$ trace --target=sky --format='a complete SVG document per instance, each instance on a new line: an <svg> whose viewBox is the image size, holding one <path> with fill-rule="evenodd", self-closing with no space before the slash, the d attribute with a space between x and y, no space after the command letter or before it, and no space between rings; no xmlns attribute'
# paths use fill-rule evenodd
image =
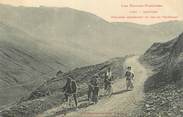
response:
<svg viewBox="0 0 183 117"><path fill-rule="evenodd" d="M0 3L5 4L7 4L17 6L26 6L37 7L41 6L62 7L68 7L80 10L89 12L101 17L106 20L110 22L131 22L143 24L152 24L165 21L176 20L183 20L183 0L0 0ZM152 5L153 5L157 7L152 7ZM145 5L146 3L145 7L141 5ZM129 7L124 7L127 6Z"/></svg>

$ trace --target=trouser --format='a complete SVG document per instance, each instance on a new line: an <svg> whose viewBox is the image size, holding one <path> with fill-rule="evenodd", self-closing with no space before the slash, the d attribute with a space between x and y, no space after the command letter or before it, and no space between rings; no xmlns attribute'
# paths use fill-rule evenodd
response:
<svg viewBox="0 0 183 117"><path fill-rule="evenodd" d="M110 93L108 94L112 93L112 85L110 84L107 85L106 93Z"/></svg>
<svg viewBox="0 0 183 117"><path fill-rule="evenodd" d="M92 97L93 91L93 87L89 85L88 88L88 101L90 101Z"/></svg>
<svg viewBox="0 0 183 117"><path fill-rule="evenodd" d="M104 82L104 90L107 90L108 83Z"/></svg>
<svg viewBox="0 0 183 117"><path fill-rule="evenodd" d="M92 101L96 103L98 102L98 99L99 87L94 87L93 94L93 96Z"/></svg>
<svg viewBox="0 0 183 117"><path fill-rule="evenodd" d="M65 94L65 98L68 103L69 96L73 96L75 102L76 108L78 104L77 98L77 94L75 93L71 94L65 93L64 96Z"/></svg>
<svg viewBox="0 0 183 117"><path fill-rule="evenodd" d="M127 90L129 88L133 88L134 87L132 81L133 80L126 80L126 84Z"/></svg>

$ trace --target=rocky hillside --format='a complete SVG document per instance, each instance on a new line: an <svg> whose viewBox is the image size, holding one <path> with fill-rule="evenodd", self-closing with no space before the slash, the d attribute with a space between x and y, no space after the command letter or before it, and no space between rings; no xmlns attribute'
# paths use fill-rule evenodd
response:
<svg viewBox="0 0 183 117"><path fill-rule="evenodd" d="M152 67L154 71L154 74L146 81L145 86L146 95L145 96L145 100L141 106L141 110L136 113L140 116L151 117L149 116L158 117L160 116L165 117L182 117L183 113L183 108L182 104L183 100L183 89L182 85L183 81L183 33L182 33L174 39L168 42L164 43L157 43L153 44L151 48L142 56L141 60L147 65Z"/></svg>
<svg viewBox="0 0 183 117"><path fill-rule="evenodd" d="M157 72L156 76L153 76L150 80L152 79L153 83L151 82L150 81L149 87L151 83L152 87L153 85L156 87L155 85L159 86L159 82L160 84L162 83L167 84L165 83L170 83L174 82L178 84L176 85L181 85L182 81L183 81L182 77L183 69L183 57L182 59L183 51L183 33L179 35L179 36L172 40L168 42L164 43L157 43L153 44L151 48L147 50L143 57L142 57L144 61L155 68L153 69Z"/></svg>
<svg viewBox="0 0 183 117"><path fill-rule="evenodd" d="M56 77L49 79L43 83L39 86L32 92L26 97L22 98L19 103L16 104L9 108L3 110L1 113L3 117L7 117L7 116L11 117L15 117L19 116L20 117L24 117L25 115L28 117L33 117L37 114L55 106L59 105L63 103L63 90L62 88L64 85L68 76L71 77L76 80L79 89L78 94L79 97L87 94L88 85L87 84L91 78L95 75L99 75L100 76L101 88L104 76L103 78L103 74L110 66L114 75L113 76L113 80L123 77L124 71L124 62L126 58L127 57L122 57L124 58L118 58L112 59L103 63L84 67L78 68L75 69L66 73L61 73Z"/></svg>
<svg viewBox="0 0 183 117"><path fill-rule="evenodd" d="M87 86L87 84L90 80L95 74L100 76L101 78L101 83L102 83L104 76L103 72L107 70L107 68L112 67L112 70L114 79L118 78L123 76L123 71L124 66L123 63L125 59L126 58L117 58L100 64L89 66L84 67L80 68L77 68L67 73L63 74L63 76L59 77L55 77L50 79L46 82L44 83L34 91L32 92L30 96L27 100L31 100L39 98L43 96L43 97L50 94L54 94L57 93L62 92L63 89L61 88L64 86L67 77L71 77L76 80L79 85L79 88L82 90L81 93L87 91L88 84Z"/></svg>

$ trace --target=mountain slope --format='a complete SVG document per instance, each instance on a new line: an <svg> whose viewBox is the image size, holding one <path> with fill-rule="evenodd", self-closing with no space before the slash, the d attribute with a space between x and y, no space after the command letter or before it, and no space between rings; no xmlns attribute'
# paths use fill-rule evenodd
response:
<svg viewBox="0 0 183 117"><path fill-rule="evenodd" d="M174 37L179 33L183 31L183 22L168 22L150 26L140 25L129 23L110 23L94 15L89 13L68 8L41 7L34 8L32 7L15 7L3 5L0 5L0 20L6 23L25 31L29 34L40 39L40 40L44 42L49 43L50 47L56 50L65 50L77 56L79 55L86 60L91 61L90 63L99 63L110 58L128 54L137 53L143 53L153 42L158 41L165 41ZM128 45L125 43L130 43Z"/></svg>
<svg viewBox="0 0 183 117"><path fill-rule="evenodd" d="M24 32L13 27L5 24L4 23L0 23L0 94L1 92L0 99L0 105L8 104L9 103L16 100L33 90L34 87L40 85L40 83L52 76L59 70L66 71L72 67L67 64L69 64L66 56L60 55L55 53L52 51L46 46L43 45L45 44L40 43L34 38ZM74 64L77 66L79 65Z"/></svg>

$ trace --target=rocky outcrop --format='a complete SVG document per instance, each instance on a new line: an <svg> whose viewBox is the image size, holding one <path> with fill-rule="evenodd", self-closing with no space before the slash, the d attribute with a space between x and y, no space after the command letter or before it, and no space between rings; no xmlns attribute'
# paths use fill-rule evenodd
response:
<svg viewBox="0 0 183 117"><path fill-rule="evenodd" d="M145 90L146 92L145 97L145 101L140 105L141 109L140 111L135 112L139 117L143 116L144 117L174 117L174 116L178 117L182 117L183 113L183 103L182 105L183 99L183 89L182 85L183 81L183 33L176 38L175 39L165 43L157 43L153 44L151 48L141 57L141 61L146 64L152 67L153 67L154 73L145 83Z"/></svg>
<svg viewBox="0 0 183 117"><path fill-rule="evenodd" d="M146 92L145 99L142 103L138 105L138 109L137 110L133 112L132 116L129 117L161 117L182 117L183 113L183 88L178 88L174 85L170 84L172 85L167 85L163 87L153 90Z"/></svg>
<svg viewBox="0 0 183 117"><path fill-rule="evenodd" d="M168 83L175 83L180 86L183 80L183 40L183 33L176 38L168 42L164 43L156 43L152 45L150 49L147 50L145 54L141 57L141 60L145 61L148 65L153 66L154 71L158 72L146 81L147 85L145 86L153 88L163 85L165 85ZM155 85L151 87L150 85Z"/></svg>

